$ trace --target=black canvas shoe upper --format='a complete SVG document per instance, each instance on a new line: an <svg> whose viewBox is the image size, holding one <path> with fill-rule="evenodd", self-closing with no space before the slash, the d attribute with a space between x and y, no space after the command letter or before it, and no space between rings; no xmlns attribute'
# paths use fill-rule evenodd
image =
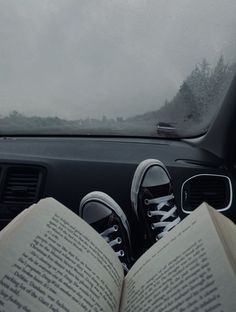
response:
<svg viewBox="0 0 236 312"><path fill-rule="evenodd" d="M107 242L113 249L116 253L120 260L126 273L132 265L131 257L130 232L128 221L125 215L122 210L116 202L110 197L108 195L101 192L92 192L87 195L83 198L81 202L79 211L79 215L95 229Z"/></svg>
<svg viewBox="0 0 236 312"><path fill-rule="evenodd" d="M177 224L180 222L180 218L177 213L177 206L176 208L170 177L166 168L159 160L149 159L140 163L135 172L131 189L131 199L132 205L140 222L143 227L144 234L144 238L146 242L146 247L150 246L155 242L162 237Z"/></svg>

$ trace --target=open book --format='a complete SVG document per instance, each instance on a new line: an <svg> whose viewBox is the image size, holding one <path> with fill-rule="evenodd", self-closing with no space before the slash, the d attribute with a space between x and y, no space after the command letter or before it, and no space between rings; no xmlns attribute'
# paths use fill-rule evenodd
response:
<svg viewBox="0 0 236 312"><path fill-rule="evenodd" d="M123 269L118 258L111 248L99 234L85 222L64 206L52 198L42 200L21 213L5 228L0 233L0 312L14 311L35 312L102 311L108 312L113 311L131 312L146 311L160 312L181 311L203 311L210 312L235 311L236 307L236 226L228 219L205 204L203 204L145 253L134 265L125 278Z"/></svg>

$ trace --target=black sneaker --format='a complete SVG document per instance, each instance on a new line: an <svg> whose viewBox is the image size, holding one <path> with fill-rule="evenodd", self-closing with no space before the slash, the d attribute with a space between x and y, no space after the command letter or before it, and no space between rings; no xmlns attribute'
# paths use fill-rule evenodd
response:
<svg viewBox="0 0 236 312"><path fill-rule="evenodd" d="M123 211L120 207L111 197L104 193L95 191L88 194L82 199L80 204L79 211L79 216L83 219L88 223L106 240L116 253L120 260L123 266L125 273L129 270L132 264L131 257L130 229L128 221Z"/></svg>
<svg viewBox="0 0 236 312"><path fill-rule="evenodd" d="M143 224L144 231L145 247L148 248L155 242L161 238L170 230L181 221L181 220L177 213L177 208L175 203L170 176L164 164L158 160L152 159L148 159L141 162L138 166L134 174L131 189L131 202L140 224Z"/></svg>

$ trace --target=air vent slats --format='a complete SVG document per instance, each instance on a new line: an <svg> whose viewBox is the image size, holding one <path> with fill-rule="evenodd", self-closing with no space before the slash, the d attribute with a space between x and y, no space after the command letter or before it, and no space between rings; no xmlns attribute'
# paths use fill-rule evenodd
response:
<svg viewBox="0 0 236 312"><path fill-rule="evenodd" d="M34 167L20 166L14 167L9 167L6 173L5 182L3 192L1 198L1 203L7 205L11 206L15 205L19 205L27 207L33 203L38 200L40 188L40 186L42 179L42 171L38 168Z"/></svg>
<svg viewBox="0 0 236 312"><path fill-rule="evenodd" d="M211 205L213 207L219 210L224 210L228 208L231 202L232 196L231 187L231 183L229 178L225 176L212 174L212 175L201 174L193 177L189 179L183 184L182 189L182 207L183 211L187 212L191 212L197 207L204 201Z"/></svg>

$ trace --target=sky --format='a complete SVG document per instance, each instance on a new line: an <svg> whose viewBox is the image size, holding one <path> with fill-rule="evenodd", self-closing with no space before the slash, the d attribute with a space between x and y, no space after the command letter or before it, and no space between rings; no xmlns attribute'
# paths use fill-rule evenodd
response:
<svg viewBox="0 0 236 312"><path fill-rule="evenodd" d="M68 119L112 117L128 117L158 109L166 99L170 100L176 93L181 83L204 57L213 67L222 53L226 61L231 63L236 61L236 0L230 0L80 0L0 0L0 115L5 115L14 110L29 116L56 116Z"/></svg>

